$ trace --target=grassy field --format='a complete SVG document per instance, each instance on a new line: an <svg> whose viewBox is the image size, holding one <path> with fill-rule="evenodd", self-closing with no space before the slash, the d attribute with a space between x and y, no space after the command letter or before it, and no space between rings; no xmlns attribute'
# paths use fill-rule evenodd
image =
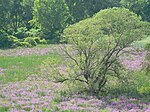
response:
<svg viewBox="0 0 150 112"><path fill-rule="evenodd" d="M150 102L149 98L150 92L150 76L145 74L145 70L135 70L135 72L130 72L125 76L129 78L130 83L126 82L122 85L115 80L114 79L112 85L108 85L110 89L106 92L105 92L98 96L91 96L86 93L78 94L75 92L70 96L71 89L66 89L65 85L59 83L49 82L48 77L42 78L39 76L46 74L41 72L41 65L43 70L48 66L43 67L43 63L46 59L50 62L57 63L62 60L59 45L52 45L48 46L40 46L33 48L18 49L4 50L0 50L0 112L30 112L28 111L37 112L113 112L126 112L130 111L139 112L149 112L150 108ZM137 42L136 45L142 42L148 42L142 40L141 42ZM37 78L31 77L29 77L33 75Z"/></svg>
<svg viewBox="0 0 150 112"><path fill-rule="evenodd" d="M56 56L57 58L57 55L55 54L49 54L47 55L39 56L35 55L27 56L23 56L7 57L0 57L0 67L5 69L4 74L2 75L0 75L0 81L5 83L8 82L13 82L25 80L29 75L34 74L38 74L40 64L44 61L43 60L47 59L49 57L54 56L52 57Z"/></svg>

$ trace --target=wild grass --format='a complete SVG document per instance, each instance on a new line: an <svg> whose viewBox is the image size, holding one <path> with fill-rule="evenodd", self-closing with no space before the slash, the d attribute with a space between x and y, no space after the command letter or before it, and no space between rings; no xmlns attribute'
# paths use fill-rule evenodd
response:
<svg viewBox="0 0 150 112"><path fill-rule="evenodd" d="M9 112L9 108L7 107L0 107L0 112Z"/></svg>
<svg viewBox="0 0 150 112"><path fill-rule="evenodd" d="M56 54L47 54L49 55L44 55L38 56L38 55L22 56L13 56L9 57L11 56L5 57L6 56L0 57L0 67L5 69L4 74L2 75L0 75L0 82L4 83L9 82L13 82L25 80L28 76L34 74L38 74L39 72L39 67L41 63L49 57L57 58L59 56Z"/></svg>

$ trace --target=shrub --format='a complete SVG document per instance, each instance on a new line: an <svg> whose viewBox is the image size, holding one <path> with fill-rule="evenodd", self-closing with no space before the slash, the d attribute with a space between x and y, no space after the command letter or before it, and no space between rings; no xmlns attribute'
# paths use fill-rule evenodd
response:
<svg viewBox="0 0 150 112"><path fill-rule="evenodd" d="M142 70L144 71L139 71L134 73L133 75L133 79L132 79L134 82L134 87L137 88L138 93L145 95L150 95L150 84L149 86L150 82L150 76L149 78L150 75L146 74L146 71Z"/></svg>
<svg viewBox="0 0 150 112"><path fill-rule="evenodd" d="M114 8L110 9L106 9L98 13L93 17L79 22L65 29L63 34L64 38L70 45L69 47L64 45L63 49L67 56L71 59L66 61L69 62L69 65L65 65L68 67L69 71L68 70L68 75L61 75L61 73L57 72L58 79L55 76L55 80L58 80L61 82L64 82L68 80L77 80L88 85L88 89L89 89L91 93L99 93L103 88L105 86L109 79L108 77L110 76L119 78L122 73L121 72L122 69L119 58L122 53L123 53L122 50L127 47L129 47L131 43L137 40L139 40L146 35L145 30L147 28L150 26L150 24L146 22L142 22L140 17L139 17L135 14L127 9L123 8Z"/></svg>
<svg viewBox="0 0 150 112"><path fill-rule="evenodd" d="M138 90L140 94L149 95L150 95L150 86L143 86L138 89Z"/></svg>
<svg viewBox="0 0 150 112"><path fill-rule="evenodd" d="M26 37L24 41L25 42L29 43L31 46L36 46L37 44L37 43L33 37Z"/></svg>
<svg viewBox="0 0 150 112"><path fill-rule="evenodd" d="M36 41L37 44L41 44L42 43L43 44L44 43L45 45L46 41L47 40L43 40L42 42L41 38L43 35L42 31L39 29L33 29L33 28L28 31L26 27L22 27L20 28L17 29L17 32L14 33L14 36L18 37L20 40L20 42L23 38L24 39L27 41L25 42L30 41L29 43L33 46L35 46L35 43ZM34 38L34 39L35 42L34 41L33 43L33 39L26 39L24 38L28 38L30 37Z"/></svg>
<svg viewBox="0 0 150 112"><path fill-rule="evenodd" d="M37 44L40 44L40 39L41 41L40 37L34 37L34 41L35 40Z"/></svg>
<svg viewBox="0 0 150 112"><path fill-rule="evenodd" d="M47 41L44 39L39 38L41 37L34 37L34 41L35 40L37 44L47 44Z"/></svg>
<svg viewBox="0 0 150 112"><path fill-rule="evenodd" d="M132 46L138 49L141 49L146 48L147 44L149 44L150 42L150 37L146 37L148 38L145 38L139 41L134 41L136 42L132 43Z"/></svg>
<svg viewBox="0 0 150 112"><path fill-rule="evenodd" d="M14 42L15 42L12 46L13 48L20 47L32 47L37 45L38 44L47 44L47 41L44 39L40 39L40 37L28 37L23 39L19 39L16 41L15 39Z"/></svg>
<svg viewBox="0 0 150 112"><path fill-rule="evenodd" d="M14 33L14 37L15 36L20 39L24 39L23 38L27 37L27 33L25 32L27 32L27 28L25 27L21 27L16 30L18 31Z"/></svg>
<svg viewBox="0 0 150 112"><path fill-rule="evenodd" d="M19 47L32 47L32 45L27 42L18 42L13 45L14 48Z"/></svg>
<svg viewBox="0 0 150 112"><path fill-rule="evenodd" d="M42 37L43 36L43 32L39 29L32 29L34 28L31 29L28 31L26 33L28 37Z"/></svg>
<svg viewBox="0 0 150 112"><path fill-rule="evenodd" d="M45 39L41 39L40 42L40 44L47 44L47 41Z"/></svg>

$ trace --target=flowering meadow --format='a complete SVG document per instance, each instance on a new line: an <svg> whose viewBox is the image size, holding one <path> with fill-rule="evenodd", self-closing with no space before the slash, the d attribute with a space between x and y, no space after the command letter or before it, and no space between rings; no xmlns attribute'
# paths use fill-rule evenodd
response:
<svg viewBox="0 0 150 112"><path fill-rule="evenodd" d="M138 83L137 85L133 85L134 89L138 85L140 85L139 93L135 90L135 94L129 94L132 93L132 89L127 89L126 93L120 92L115 88L109 90L109 93L105 93L97 96L93 96L86 94L76 93L69 95L65 95L65 93L61 93L60 88L65 90L65 85L57 82L53 82L49 81L47 77L42 77L42 72L40 72L40 64L49 57L58 58L61 54L60 45L53 46L41 47L18 49L0 50L0 58L3 58L3 61L0 61L0 77L2 78L0 81L0 112L150 112L150 94L145 93L147 85L144 85L148 79L144 79L144 78L148 76L143 76L143 82L137 81ZM132 52L126 54L120 58L124 67L129 71L136 71L136 73L141 72L143 66L145 61L146 51L137 51L131 48L126 49L126 51L132 50ZM32 68L39 68L31 72L26 72L31 70L30 69L22 68L20 67L28 67L21 65L16 69L16 73L15 77L11 77L11 75L7 75L9 70L15 65L17 68L17 62L12 63L8 60L5 60L4 57L9 59L13 58L15 59L20 58L20 63L26 64ZM17 71L17 70L21 68L20 73L28 73L24 79L24 80L20 79L23 77L18 76ZM17 78L17 80L9 81L4 78ZM23 62L22 60L27 58L32 59L28 61L28 63ZM125 86L121 86L123 87L119 90L124 90ZM135 80L138 79L138 74ZM38 56L36 58L31 56ZM29 63L31 60L33 64ZM9 64L5 64L3 63L11 63ZM26 58L21 58L25 56ZM26 70L23 72L21 70Z"/></svg>

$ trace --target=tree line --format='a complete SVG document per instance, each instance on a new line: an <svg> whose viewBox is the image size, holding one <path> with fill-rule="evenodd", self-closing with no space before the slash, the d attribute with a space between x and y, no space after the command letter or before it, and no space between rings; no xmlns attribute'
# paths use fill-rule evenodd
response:
<svg viewBox="0 0 150 112"><path fill-rule="evenodd" d="M66 27L70 25L78 22L82 20L90 17L101 10L104 9L115 7L123 7L127 8L142 17L142 20L150 22L150 1L148 0L87 0L35 0L0 0L0 33L0 47L4 47L2 46L8 47L12 44L14 47L17 46L30 46L35 45L39 43L59 43L61 34ZM27 44L29 43L30 45Z"/></svg>

